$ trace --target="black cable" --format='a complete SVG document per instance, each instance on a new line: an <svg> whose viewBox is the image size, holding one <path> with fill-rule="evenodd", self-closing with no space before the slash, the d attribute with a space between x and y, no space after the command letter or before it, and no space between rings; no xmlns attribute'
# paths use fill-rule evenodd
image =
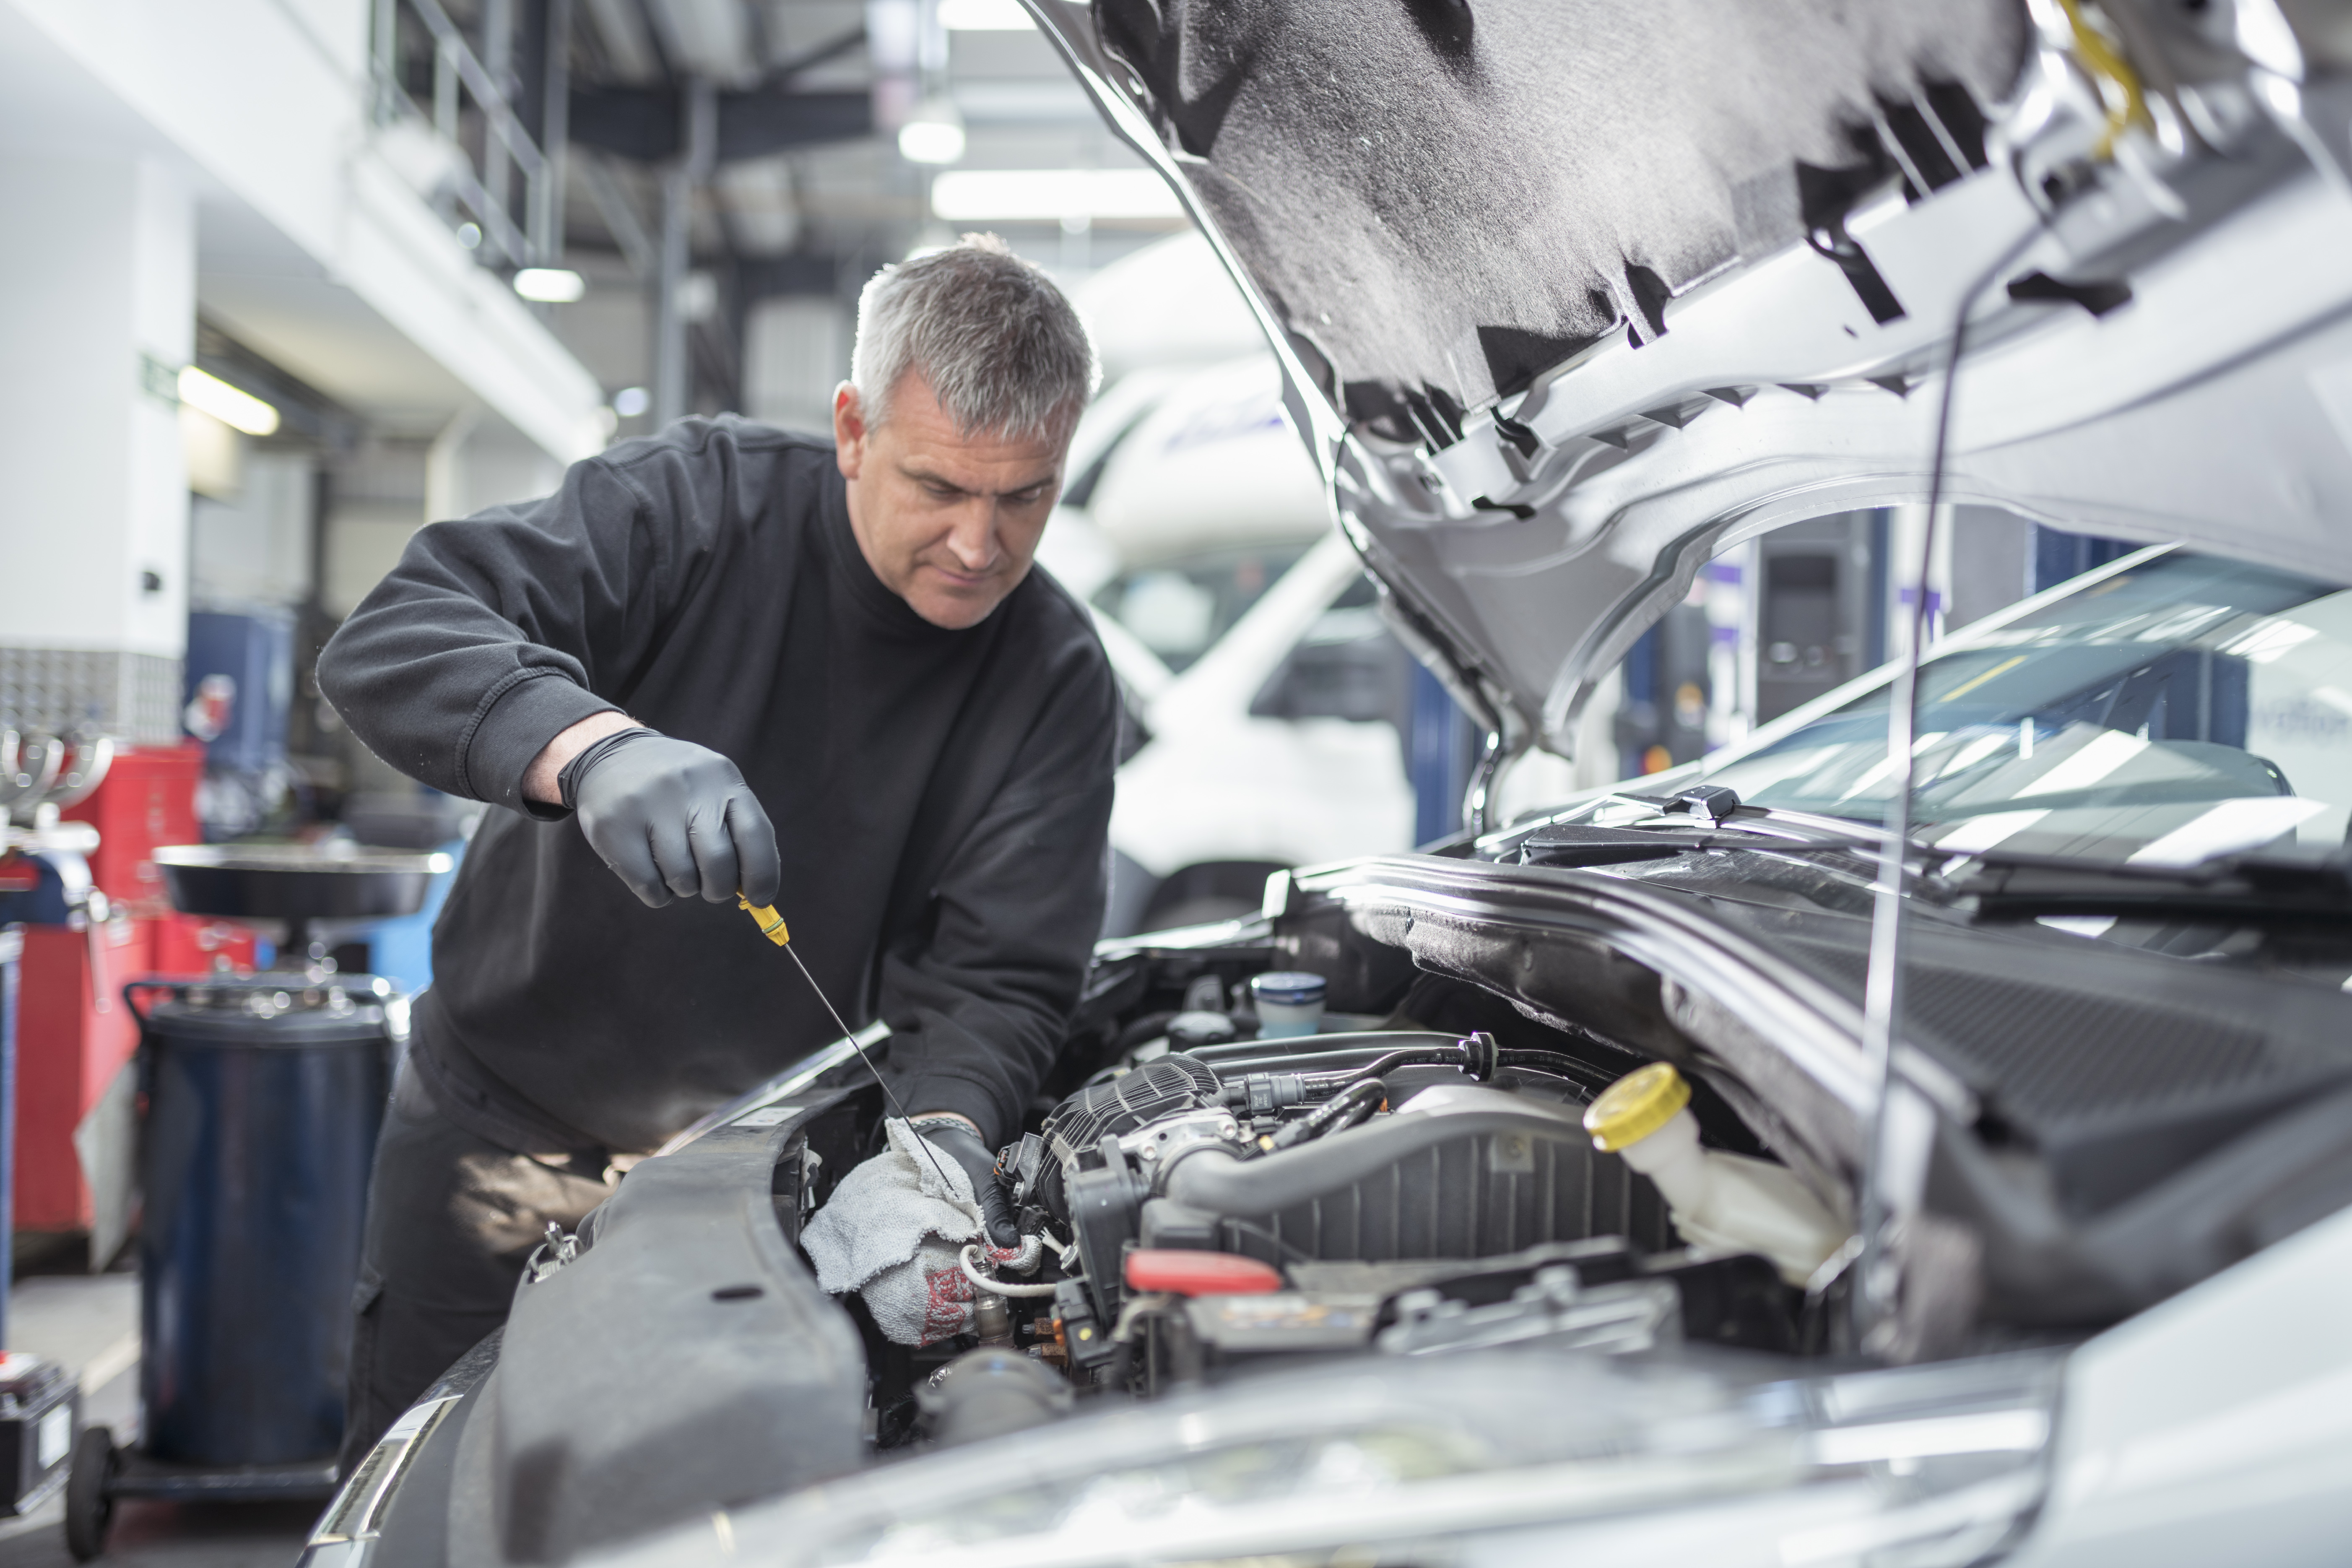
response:
<svg viewBox="0 0 2352 1568"><path fill-rule="evenodd" d="M1300 1074L1301 1081L1311 1089L1328 1086L1338 1091L1356 1083L1381 1077L1397 1068L1418 1066L1465 1066L1469 1053L1456 1046L1391 1051L1363 1067L1321 1074Z"/></svg>
<svg viewBox="0 0 2352 1568"><path fill-rule="evenodd" d="M1371 1114L1387 1099L1387 1087L1377 1078L1360 1078L1354 1080L1307 1115L1282 1127L1269 1140L1272 1152L1294 1147L1349 1125Z"/></svg>
<svg viewBox="0 0 2352 1568"><path fill-rule="evenodd" d="M1591 1087L1605 1087L1615 1079L1604 1070L1565 1053L1544 1049L1494 1049L1489 1040L1478 1050L1465 1045L1399 1050L1387 1054L1360 1068L1321 1074L1300 1074L1301 1082L1310 1092L1328 1089L1334 1096L1353 1084L1382 1077L1399 1068L1423 1066L1454 1066L1472 1072L1474 1077L1492 1077L1476 1073L1479 1055L1490 1056L1492 1067L1537 1070Z"/></svg>

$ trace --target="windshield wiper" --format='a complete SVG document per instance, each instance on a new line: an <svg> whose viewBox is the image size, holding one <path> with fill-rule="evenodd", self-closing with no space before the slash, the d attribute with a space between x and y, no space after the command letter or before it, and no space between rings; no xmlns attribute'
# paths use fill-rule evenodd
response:
<svg viewBox="0 0 2352 1568"><path fill-rule="evenodd" d="M1769 808L1744 806L1735 792L1725 786L1697 786L1670 797L1612 793L1607 802L1651 807L1659 814L1647 821L1606 826L1585 823L1555 823L1534 830L1519 842L1517 854L1521 864L1575 868L1632 863L1710 850L1742 850L1769 854L1840 854L1875 861L1883 846L1883 837L1828 832L1813 822L1790 818ZM1923 861L1933 856L1933 847L1915 841L1911 847ZM1748 817L1735 822L1734 815L1745 811Z"/></svg>
<svg viewBox="0 0 2352 1568"><path fill-rule="evenodd" d="M2023 921L2051 916L2179 917L2241 923L2352 922L2352 853L2335 848L2301 853L2281 852L2227 857L2185 868L1989 851L1969 857L1969 869L1947 882L1954 898L1972 900L1975 917L1983 921Z"/></svg>

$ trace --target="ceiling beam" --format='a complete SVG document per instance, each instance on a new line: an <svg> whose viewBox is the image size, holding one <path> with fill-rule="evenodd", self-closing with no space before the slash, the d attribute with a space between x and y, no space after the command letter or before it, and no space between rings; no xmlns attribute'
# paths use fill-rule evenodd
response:
<svg viewBox="0 0 2352 1568"><path fill-rule="evenodd" d="M748 91L719 92L716 161L727 163L802 146L864 138L874 133L871 94L860 91L800 93L764 88ZM681 102L677 90L666 88L605 88L575 90L571 97L570 132L572 141L638 161L661 162L677 156L680 146Z"/></svg>

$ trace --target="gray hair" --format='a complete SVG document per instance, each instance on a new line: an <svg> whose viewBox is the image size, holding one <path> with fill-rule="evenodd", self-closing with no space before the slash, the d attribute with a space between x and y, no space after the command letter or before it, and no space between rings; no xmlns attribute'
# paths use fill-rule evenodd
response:
<svg viewBox="0 0 2352 1568"><path fill-rule="evenodd" d="M887 419L890 395L909 371L921 374L945 413L964 435L992 434L1017 440L1043 436L1073 419L1099 384L1099 369L1087 331L1068 300L1042 268L1015 256L1000 237L971 233L951 247L885 268L866 283L861 294L851 376L870 427Z"/></svg>

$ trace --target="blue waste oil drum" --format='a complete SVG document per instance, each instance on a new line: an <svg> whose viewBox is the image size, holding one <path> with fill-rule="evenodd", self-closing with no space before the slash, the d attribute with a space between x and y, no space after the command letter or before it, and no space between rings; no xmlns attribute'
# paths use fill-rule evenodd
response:
<svg viewBox="0 0 2352 1568"><path fill-rule="evenodd" d="M144 1018L146 1112L142 1156L144 1204L141 1245L145 1452L156 1459L208 1467L281 1464L333 1457L341 1438L345 1376L368 1178L388 1086L390 985L368 976L268 974L171 986Z"/></svg>

